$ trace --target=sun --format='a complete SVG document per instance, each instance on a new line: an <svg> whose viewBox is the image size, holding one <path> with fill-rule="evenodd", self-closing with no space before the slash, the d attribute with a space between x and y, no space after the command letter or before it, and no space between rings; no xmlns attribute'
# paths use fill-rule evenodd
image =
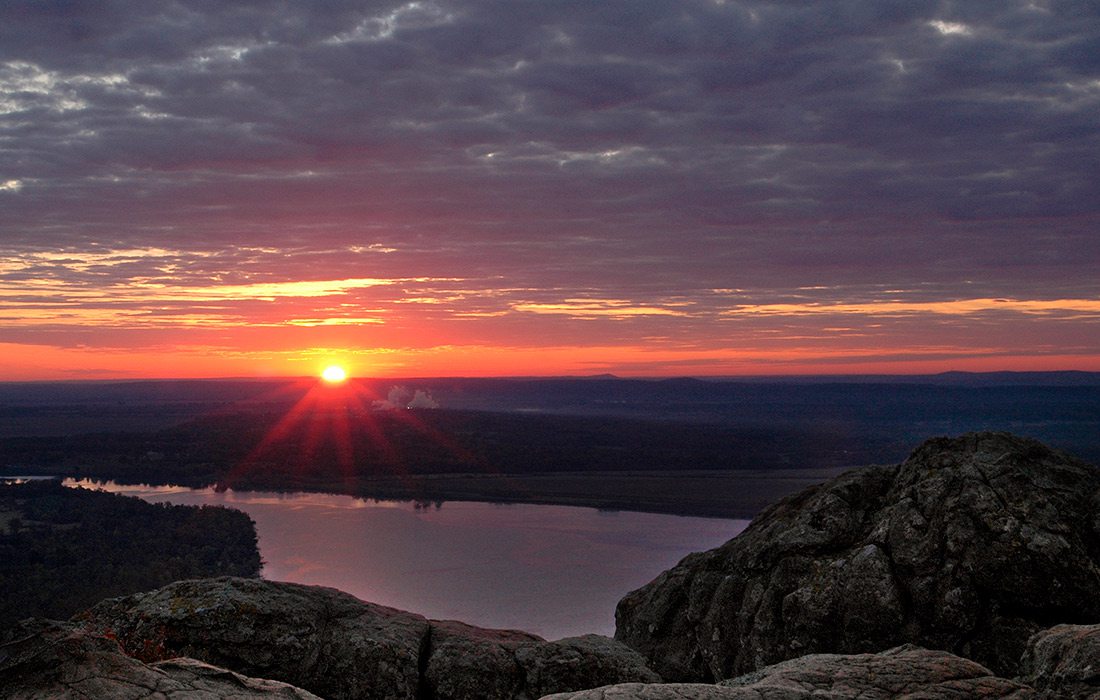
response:
<svg viewBox="0 0 1100 700"><path fill-rule="evenodd" d="M336 365L332 365L325 368L321 374L322 379L326 382L332 384L336 384L344 382L347 378L347 373L344 368Z"/></svg>

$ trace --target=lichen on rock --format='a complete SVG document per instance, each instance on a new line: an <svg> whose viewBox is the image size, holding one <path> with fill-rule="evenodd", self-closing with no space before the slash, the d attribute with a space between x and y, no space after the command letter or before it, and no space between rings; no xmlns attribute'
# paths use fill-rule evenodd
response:
<svg viewBox="0 0 1100 700"><path fill-rule="evenodd" d="M1021 660L1019 680L1028 684L1044 697L1057 698L1100 698L1100 625L1076 625L1062 624L1039 632L1032 636Z"/></svg>
<svg viewBox="0 0 1100 700"><path fill-rule="evenodd" d="M549 642L526 632L484 629L453 621L434 621L415 614L367 603L335 589L250 579L222 578L178 582L151 592L105 601L74 617L74 622L92 634L115 638L127 653L150 664L183 655L252 676L275 679L304 688L326 698L377 698L419 700L532 700L543 694L629 681L651 682L660 680L638 653L613 639L591 635Z"/></svg>
<svg viewBox="0 0 1100 700"><path fill-rule="evenodd" d="M0 695L9 700L39 700L65 698L110 698L118 700L144 700L154 698L188 698L198 700L233 698L237 700L321 700L314 694L281 682L249 677L190 658L180 658L149 664L127 656L113 639L96 635L74 625L55 622L32 622L20 629L7 630L13 640L0 647Z"/></svg>
<svg viewBox="0 0 1100 700"><path fill-rule="evenodd" d="M805 654L876 652L905 642L950 651L1012 676L1029 636L1052 623L1100 621L1100 525L1095 514L1100 498L1100 470L1037 442L1001 433L981 433L926 441L901 466L861 468L783 500L759 516L742 534L717 549L691 555L618 603L616 637L642 652L666 680L715 682Z"/></svg>
<svg viewBox="0 0 1100 700"><path fill-rule="evenodd" d="M887 700L900 697L942 700L969 698L992 700L1023 700L1033 697L1032 689L1018 682L994 676L990 670L974 662L949 653L910 646L901 646L878 653L853 655L813 654L779 663L749 674L717 684L621 684L580 692L551 695L542 700L812 700L824 698L835 700Z"/></svg>

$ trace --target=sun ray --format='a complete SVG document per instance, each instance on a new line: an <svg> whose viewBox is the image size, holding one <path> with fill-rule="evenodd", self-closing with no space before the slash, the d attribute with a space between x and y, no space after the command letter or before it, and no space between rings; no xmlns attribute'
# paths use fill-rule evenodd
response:
<svg viewBox="0 0 1100 700"><path fill-rule="evenodd" d="M367 483L375 479L395 479L407 491L418 492L424 485L412 465L419 462L408 450L435 450L437 459L504 476L498 465L492 464L453 435L445 424L416 409L380 408L384 400L377 382L346 379L335 384L323 377L304 387L301 382L285 389L269 392L267 398L290 396L305 389L283 414L270 417L269 427L243 457L237 461L218 484L219 488L242 488L254 481L261 470L264 480L280 482L287 487L326 487L340 483L348 492L366 494Z"/></svg>

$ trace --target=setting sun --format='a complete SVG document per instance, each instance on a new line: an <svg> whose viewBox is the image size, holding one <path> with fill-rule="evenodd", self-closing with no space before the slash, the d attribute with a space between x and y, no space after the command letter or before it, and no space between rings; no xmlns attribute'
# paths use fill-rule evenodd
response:
<svg viewBox="0 0 1100 700"><path fill-rule="evenodd" d="M333 365L325 368L321 375L323 380L329 383L341 383L347 379L347 373L343 367Z"/></svg>

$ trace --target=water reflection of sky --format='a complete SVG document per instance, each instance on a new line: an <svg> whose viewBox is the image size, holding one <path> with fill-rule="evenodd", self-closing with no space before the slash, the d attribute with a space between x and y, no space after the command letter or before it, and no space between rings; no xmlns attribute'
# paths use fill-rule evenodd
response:
<svg viewBox="0 0 1100 700"><path fill-rule="evenodd" d="M98 487L150 500L193 505L225 505L246 511L257 523L265 578L337 587L365 600L417 612L432 618L457 619L481 626L524 629L552 638L592 632L613 634L615 604L626 592L642 585L692 551L715 547L742 530L748 521L713 519L627 512L610 512L578 507L448 501L438 508L416 508L409 502L360 500L349 496L310 493L222 492L175 487L118 485L109 482Z"/></svg>

